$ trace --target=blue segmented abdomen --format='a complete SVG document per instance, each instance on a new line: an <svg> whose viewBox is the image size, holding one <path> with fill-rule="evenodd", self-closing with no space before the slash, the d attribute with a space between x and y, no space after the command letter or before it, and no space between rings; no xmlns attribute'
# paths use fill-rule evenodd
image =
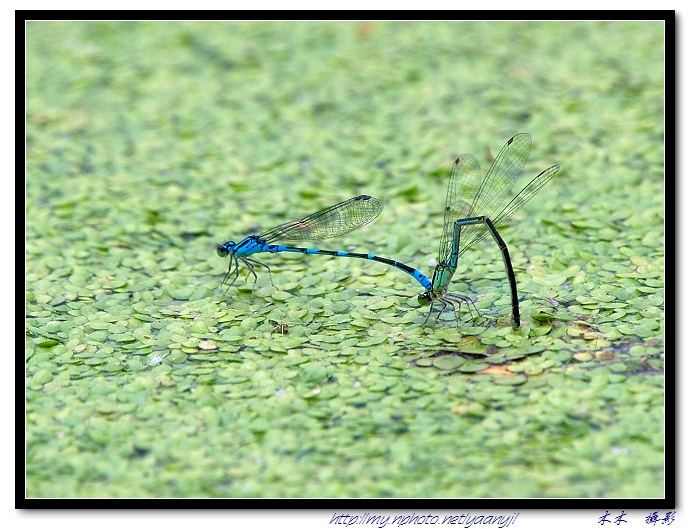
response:
<svg viewBox="0 0 690 529"><path fill-rule="evenodd" d="M415 279L427 290L431 288L432 282L421 272L400 262L378 256L374 254L366 254L353 252L329 250L323 250L316 248L304 248L279 245L263 244L260 249L256 249L252 248L252 253L259 251L263 251L273 253L285 252L300 253L311 255L320 254L341 257L360 258L391 265L401 270L410 275Z"/></svg>
<svg viewBox="0 0 690 529"><path fill-rule="evenodd" d="M414 273L412 274L415 279L427 290L431 288L432 284L430 280L423 274L417 270L415 269Z"/></svg>

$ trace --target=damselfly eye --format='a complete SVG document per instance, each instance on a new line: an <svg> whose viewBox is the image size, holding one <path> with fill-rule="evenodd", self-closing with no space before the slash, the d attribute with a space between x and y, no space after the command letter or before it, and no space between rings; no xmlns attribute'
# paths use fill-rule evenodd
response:
<svg viewBox="0 0 690 529"><path fill-rule="evenodd" d="M233 243L229 242L231 243L225 243L227 244L217 246L217 249L216 249L218 256L223 257L225 257L229 252L228 248L228 244L232 245Z"/></svg>
<svg viewBox="0 0 690 529"><path fill-rule="evenodd" d="M420 306L425 306L430 304L431 302L431 297L428 292L427 294L426 292L424 293L419 295L417 299Z"/></svg>

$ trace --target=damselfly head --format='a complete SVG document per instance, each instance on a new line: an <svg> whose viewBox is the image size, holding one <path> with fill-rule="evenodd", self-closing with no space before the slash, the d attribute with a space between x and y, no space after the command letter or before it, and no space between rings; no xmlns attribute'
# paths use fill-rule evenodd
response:
<svg viewBox="0 0 690 529"><path fill-rule="evenodd" d="M425 306L429 305L432 301L431 293L428 291L424 293L419 295L417 299L420 306Z"/></svg>
<svg viewBox="0 0 690 529"><path fill-rule="evenodd" d="M236 245L233 241L229 241L221 245L218 245L216 250L218 255L218 256L223 257L227 256L230 252L231 248L232 248Z"/></svg>

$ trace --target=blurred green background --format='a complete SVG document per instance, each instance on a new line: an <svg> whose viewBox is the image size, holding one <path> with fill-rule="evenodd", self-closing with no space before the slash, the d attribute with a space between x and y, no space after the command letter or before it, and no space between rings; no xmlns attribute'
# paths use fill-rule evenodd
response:
<svg viewBox="0 0 690 529"><path fill-rule="evenodd" d="M664 27L662 22L181 23L33 22L27 23L26 336L26 495L41 497L664 497L664 208ZM508 285L498 249L490 239L464 254L451 288L474 299L482 317L473 320L465 310L458 327L449 313L425 323L426 309L417 308L418 283L402 272L370 261L286 254L261 254L273 275L260 268L256 286L242 276L228 291L219 284L229 264L216 256L215 244L242 238L364 192L378 197L387 207L375 222L342 238L318 243L320 248L378 253L432 273L440 237L448 174L456 155L477 155L484 172L507 139L520 131L534 138L526 178L557 162L562 170L501 232L511 251L521 299L522 329L511 331Z"/></svg>

